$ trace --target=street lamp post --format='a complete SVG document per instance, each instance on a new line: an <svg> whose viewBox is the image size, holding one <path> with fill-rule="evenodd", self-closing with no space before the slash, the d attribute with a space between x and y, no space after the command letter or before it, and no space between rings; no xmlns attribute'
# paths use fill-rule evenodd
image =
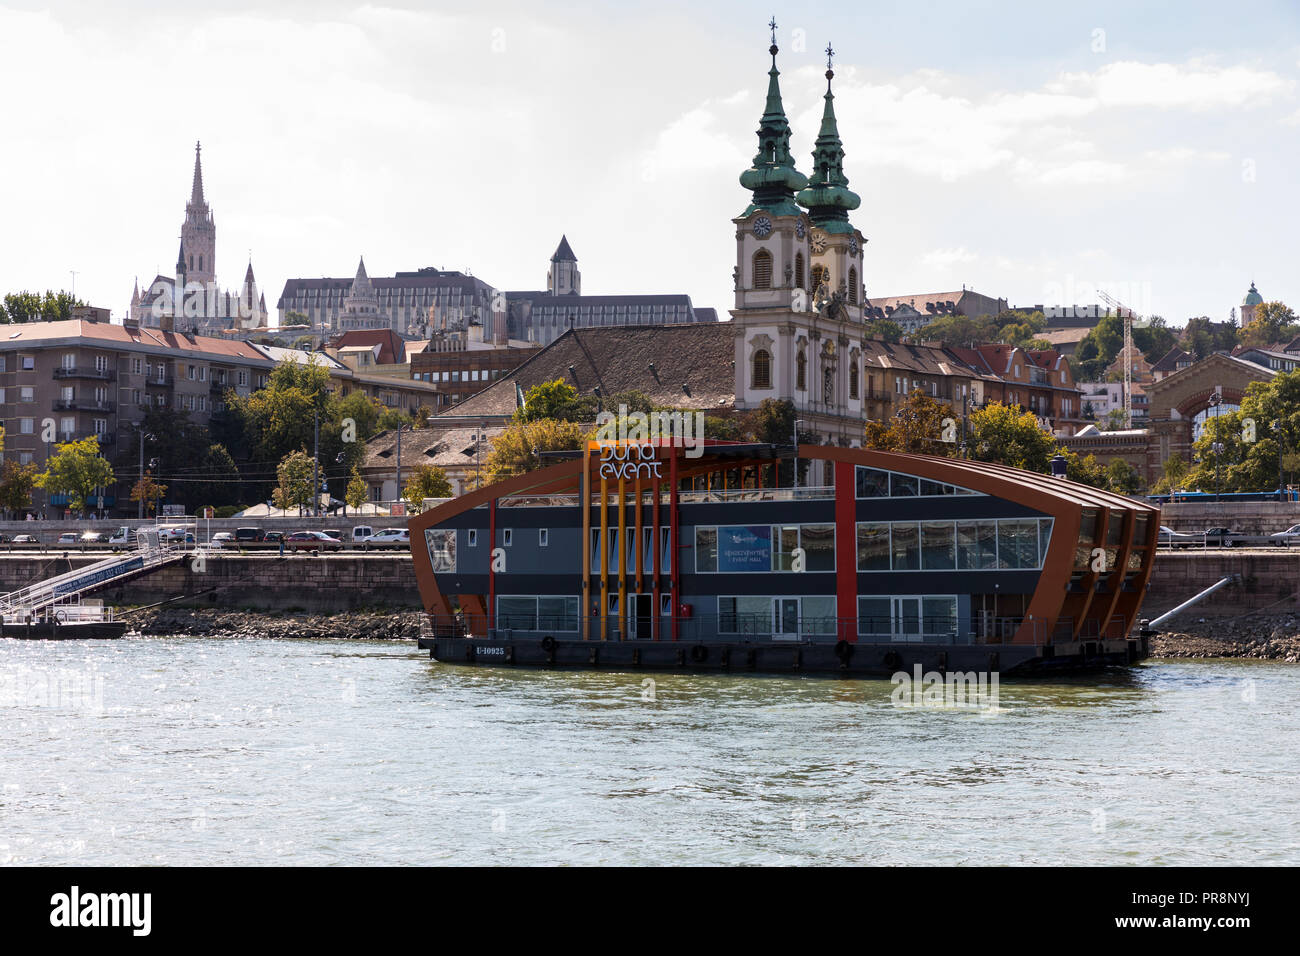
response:
<svg viewBox="0 0 1300 956"><path fill-rule="evenodd" d="M1216 502L1220 500L1221 496L1221 454L1224 449L1224 443L1216 441L1211 444L1211 449L1215 455L1216 481Z"/></svg>
<svg viewBox="0 0 1300 956"><path fill-rule="evenodd" d="M794 448L793 465L793 487L797 492L798 486L798 467L799 451L798 428L799 424L806 424L807 420L800 420L796 419L793 424L793 444Z"/></svg>
<svg viewBox="0 0 1300 956"><path fill-rule="evenodd" d="M401 444L403 431L412 426L406 425L400 425L397 430L396 455L396 500L400 500L402 495L401 475L402 469L401 457L402 453L402 448Z"/></svg>

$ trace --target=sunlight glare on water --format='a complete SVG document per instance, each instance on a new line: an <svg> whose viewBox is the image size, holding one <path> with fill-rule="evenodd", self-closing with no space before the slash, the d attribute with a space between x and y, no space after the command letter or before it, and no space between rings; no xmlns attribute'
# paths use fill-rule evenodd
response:
<svg viewBox="0 0 1300 956"><path fill-rule="evenodd" d="M1 862L12 864L425 864L429 863L708 864L855 863L1294 864L1300 860L1295 741L1300 725L1300 668L1267 662L1161 661L1099 677L1000 683L1000 709L992 713L893 705L888 681L496 669L439 664L408 644L175 637L95 642L0 641L0 730L3 734Z"/></svg>

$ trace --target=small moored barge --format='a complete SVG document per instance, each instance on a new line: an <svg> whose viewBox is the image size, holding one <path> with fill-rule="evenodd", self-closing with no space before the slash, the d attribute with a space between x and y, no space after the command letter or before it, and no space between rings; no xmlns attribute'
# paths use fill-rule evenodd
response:
<svg viewBox="0 0 1300 956"><path fill-rule="evenodd" d="M691 449L666 439L652 442L591 443L575 456L447 501L410 520L414 564L429 628L418 644L439 661L504 666L830 673L848 676L885 676L914 669L1010 674L1082 671L1133 664L1147 656L1146 638L1132 633L1152 569L1159 526L1157 507L1061 479L982 462L824 446L798 448L822 480L814 487L778 487L778 463L794 452L790 446L709 442Z"/></svg>

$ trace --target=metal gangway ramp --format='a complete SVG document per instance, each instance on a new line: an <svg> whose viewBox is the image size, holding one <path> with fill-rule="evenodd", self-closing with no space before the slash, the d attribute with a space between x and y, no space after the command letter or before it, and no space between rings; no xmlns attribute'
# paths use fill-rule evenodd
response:
<svg viewBox="0 0 1300 956"><path fill-rule="evenodd" d="M0 595L0 616L8 620L28 620L56 605L79 604L82 595L107 585L182 559L195 553L185 549L183 539L179 546L162 543L157 530L137 530L137 548L52 577L18 590Z"/></svg>

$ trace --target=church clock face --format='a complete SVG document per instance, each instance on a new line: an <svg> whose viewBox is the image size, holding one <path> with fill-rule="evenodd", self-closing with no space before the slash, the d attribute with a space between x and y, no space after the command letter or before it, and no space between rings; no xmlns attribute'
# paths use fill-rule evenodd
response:
<svg viewBox="0 0 1300 956"><path fill-rule="evenodd" d="M761 239L765 238L771 234L773 227L771 220L765 216L760 216L753 224L752 229L753 233L756 237Z"/></svg>
<svg viewBox="0 0 1300 956"><path fill-rule="evenodd" d="M858 255L859 247L856 237L852 237L850 241L849 248L851 255L855 257Z"/></svg>
<svg viewBox="0 0 1300 956"><path fill-rule="evenodd" d="M810 244L814 253L821 253L826 249L827 238L825 233L818 230L814 230L811 235Z"/></svg>

